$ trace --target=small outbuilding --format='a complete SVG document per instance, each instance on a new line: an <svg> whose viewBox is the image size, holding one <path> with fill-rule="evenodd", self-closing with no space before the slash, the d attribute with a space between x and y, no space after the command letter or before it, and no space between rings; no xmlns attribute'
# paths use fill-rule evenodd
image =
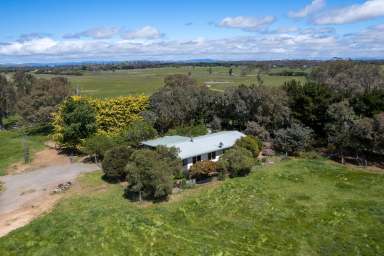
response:
<svg viewBox="0 0 384 256"><path fill-rule="evenodd" d="M158 146L175 147L178 151L178 156L182 159L184 168L188 169L195 163L199 161L206 160L217 161L226 149L232 148L235 142L239 139L245 136L243 133L236 131L223 131L221 132L213 133L201 136L195 137L173 136L166 136L152 140L145 141L141 143L142 145L154 148Z"/></svg>

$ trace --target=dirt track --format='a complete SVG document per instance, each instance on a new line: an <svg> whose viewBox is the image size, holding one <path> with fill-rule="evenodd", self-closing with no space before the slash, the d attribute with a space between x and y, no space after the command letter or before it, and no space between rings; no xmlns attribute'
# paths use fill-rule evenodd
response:
<svg viewBox="0 0 384 256"><path fill-rule="evenodd" d="M4 183L4 191L0 193L0 237L15 229L28 223L34 218L50 208L60 197L59 195L51 195L52 190L59 184L69 181L74 181L79 174L93 171L99 168L95 165L91 164L73 163L50 166L23 173L14 175L0 176L0 181Z"/></svg>

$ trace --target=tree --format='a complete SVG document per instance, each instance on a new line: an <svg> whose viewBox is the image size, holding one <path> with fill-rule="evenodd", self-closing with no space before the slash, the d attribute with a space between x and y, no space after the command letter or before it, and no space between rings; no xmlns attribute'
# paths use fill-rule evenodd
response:
<svg viewBox="0 0 384 256"><path fill-rule="evenodd" d="M197 136L206 135L208 132L207 127L203 124L198 124L196 125L184 126L178 127L171 129L167 132L167 135L176 135L193 137Z"/></svg>
<svg viewBox="0 0 384 256"><path fill-rule="evenodd" d="M120 142L120 138L113 137L104 135L95 135L85 139L85 140L82 146L82 151L90 155L93 155L96 163L99 159L103 161L105 154L108 150L112 148Z"/></svg>
<svg viewBox="0 0 384 256"><path fill-rule="evenodd" d="M240 147L246 149L250 151L254 157L258 157L262 147L262 143L255 137L251 135L247 135L247 136L241 138L236 141L235 145L236 147Z"/></svg>
<svg viewBox="0 0 384 256"><path fill-rule="evenodd" d="M357 95L350 100L351 105L357 115L361 115L367 117L373 117L374 115L384 111L384 89L380 90L375 89L375 90Z"/></svg>
<svg viewBox="0 0 384 256"><path fill-rule="evenodd" d="M187 76L183 75L173 75L165 78L165 86L155 93L150 98L150 107L152 112L156 114L156 121L155 125L158 130L164 132L171 128L179 126L186 126L210 120L214 102L214 92L210 91L207 87L197 86L195 81Z"/></svg>
<svg viewBox="0 0 384 256"><path fill-rule="evenodd" d="M258 123L253 121L248 121L250 122L247 122L246 128L244 132L245 132L245 134L254 136L263 141L269 141L270 139L270 134L264 127L259 125Z"/></svg>
<svg viewBox="0 0 384 256"><path fill-rule="evenodd" d="M348 101L343 101L341 102L332 104L328 109L327 113L329 117L330 121L327 123L326 128L328 140L329 145L334 147L343 164L345 163L344 156L346 152L351 146L351 139L352 129L356 120L356 116Z"/></svg>
<svg viewBox="0 0 384 256"><path fill-rule="evenodd" d="M122 132L121 136L123 141L128 144L132 146L138 146L140 142L151 139L155 138L158 134L157 132L151 125L144 121L137 121L128 125L128 127Z"/></svg>
<svg viewBox="0 0 384 256"><path fill-rule="evenodd" d="M284 129L280 129L275 132L274 143L274 147L278 150L285 153L287 155L294 155L309 148L312 142L312 137L313 131L309 128L304 127L294 122L291 127Z"/></svg>
<svg viewBox="0 0 384 256"><path fill-rule="evenodd" d="M61 139L60 143L69 147L74 148L79 145L82 140L87 138L92 135L96 132L96 115L95 111L87 102L80 100L81 101L76 101L70 98L64 103L62 111L63 130Z"/></svg>
<svg viewBox="0 0 384 256"><path fill-rule="evenodd" d="M349 61L331 61L329 62L325 62L313 69L310 75L311 79L321 84L328 85L331 89L344 96L350 97L362 93L368 93L375 89L384 89L384 80L382 74L381 67L377 65L359 62Z"/></svg>
<svg viewBox="0 0 384 256"><path fill-rule="evenodd" d="M228 71L229 76L232 76L233 74L233 69L231 67Z"/></svg>
<svg viewBox="0 0 384 256"><path fill-rule="evenodd" d="M124 179L126 175L125 171L125 167L128 163L133 151L132 149L126 146L116 146L107 151L106 152L104 158L102 162L102 169L104 173L106 178L110 180L122 180Z"/></svg>
<svg viewBox="0 0 384 256"><path fill-rule="evenodd" d="M243 130L249 121L255 121L261 126L265 127L268 131L273 131L282 127L286 127L289 123L290 111L286 94L283 90L257 86L246 86L242 85L238 87L226 89L222 96L218 99L216 108L219 116L223 121L223 125L227 128L233 128Z"/></svg>
<svg viewBox="0 0 384 256"><path fill-rule="evenodd" d="M172 168L166 159L162 159L160 154L155 151L147 149L141 149L133 152L125 169L126 175L126 179L128 183L127 192L135 192L139 194L139 198L140 202L144 198L154 198L155 200L164 199L170 194L172 193L173 183L173 177Z"/></svg>
<svg viewBox="0 0 384 256"><path fill-rule="evenodd" d="M195 163L194 166L193 164L189 171L189 176L192 178L198 179L199 180L204 179L212 175L217 173L217 165L215 162L207 160L206 160Z"/></svg>
<svg viewBox="0 0 384 256"><path fill-rule="evenodd" d="M28 123L41 124L48 124L52 119L52 113L56 111L58 105L71 95L72 90L67 79L58 77L59 78L53 78L49 80L45 79L33 79L26 75L27 78L18 78L22 81L15 82L18 89L17 111Z"/></svg>
<svg viewBox="0 0 384 256"><path fill-rule="evenodd" d="M209 75L213 74L212 73L212 67L209 67L208 70Z"/></svg>
<svg viewBox="0 0 384 256"><path fill-rule="evenodd" d="M335 102L335 93L330 89L326 86L314 83L306 83L302 84L295 80L285 83L283 87L287 94L289 98L289 106L291 110L293 117L298 120L304 125L314 130L315 134L320 137L325 137L325 132L324 127L326 122L328 121L327 110L330 105Z"/></svg>
<svg viewBox="0 0 384 256"><path fill-rule="evenodd" d="M249 174L252 168L255 164L255 160L252 155L252 153L248 150L243 148L237 147L230 149L223 154L219 161L219 168L221 168L228 172L231 178L232 177L244 176L248 174Z"/></svg>
<svg viewBox="0 0 384 256"><path fill-rule="evenodd" d="M13 109L14 105L15 105L16 97L15 91L13 87L8 81L5 76L4 76L0 74L0 130L4 128L3 119L5 117L9 114L10 114Z"/></svg>

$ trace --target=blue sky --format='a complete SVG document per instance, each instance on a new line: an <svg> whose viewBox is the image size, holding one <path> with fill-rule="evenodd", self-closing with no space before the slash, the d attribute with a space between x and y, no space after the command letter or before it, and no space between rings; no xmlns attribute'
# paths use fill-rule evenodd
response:
<svg viewBox="0 0 384 256"><path fill-rule="evenodd" d="M335 57L368 58L384 58L384 0L342 0L248 1L244 0L230 1L195 1L147 0L138 1L98 0L1 0L0 5L1 14L0 25L0 63L53 62L98 60L182 60L200 58L209 58L225 60L294 59L300 58L311 59L323 59Z"/></svg>

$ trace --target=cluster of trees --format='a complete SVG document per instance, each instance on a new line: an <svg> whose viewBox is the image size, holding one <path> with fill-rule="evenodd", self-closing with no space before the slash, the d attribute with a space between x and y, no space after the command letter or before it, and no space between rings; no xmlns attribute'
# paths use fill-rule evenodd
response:
<svg viewBox="0 0 384 256"><path fill-rule="evenodd" d="M0 129L4 128L3 118L11 115L18 114L26 124L30 124L48 129L50 128L50 123L52 119L51 113L56 110L57 105L72 94L72 90L67 79L63 78L41 79L24 72L19 71L9 78L4 75L0 75Z"/></svg>
<svg viewBox="0 0 384 256"><path fill-rule="evenodd" d="M179 75L168 77L164 87L150 97L150 107L145 113L145 119L151 122L158 131L162 132L181 126L189 126L202 123L207 125L211 130L232 129L241 130L262 140L274 142L274 148L287 154L296 154L313 146L327 147L330 153L336 153L344 162L344 155L355 156L367 158L383 154L381 133L382 125L382 113L384 109L384 85L382 72L380 66L361 62L343 61L325 62L314 68L309 76L308 82L302 83L295 80L285 83L281 88L273 88L261 85L241 86L226 89L223 93L213 91L201 86L197 86L195 81L187 76ZM356 134L364 125L366 134Z"/></svg>

